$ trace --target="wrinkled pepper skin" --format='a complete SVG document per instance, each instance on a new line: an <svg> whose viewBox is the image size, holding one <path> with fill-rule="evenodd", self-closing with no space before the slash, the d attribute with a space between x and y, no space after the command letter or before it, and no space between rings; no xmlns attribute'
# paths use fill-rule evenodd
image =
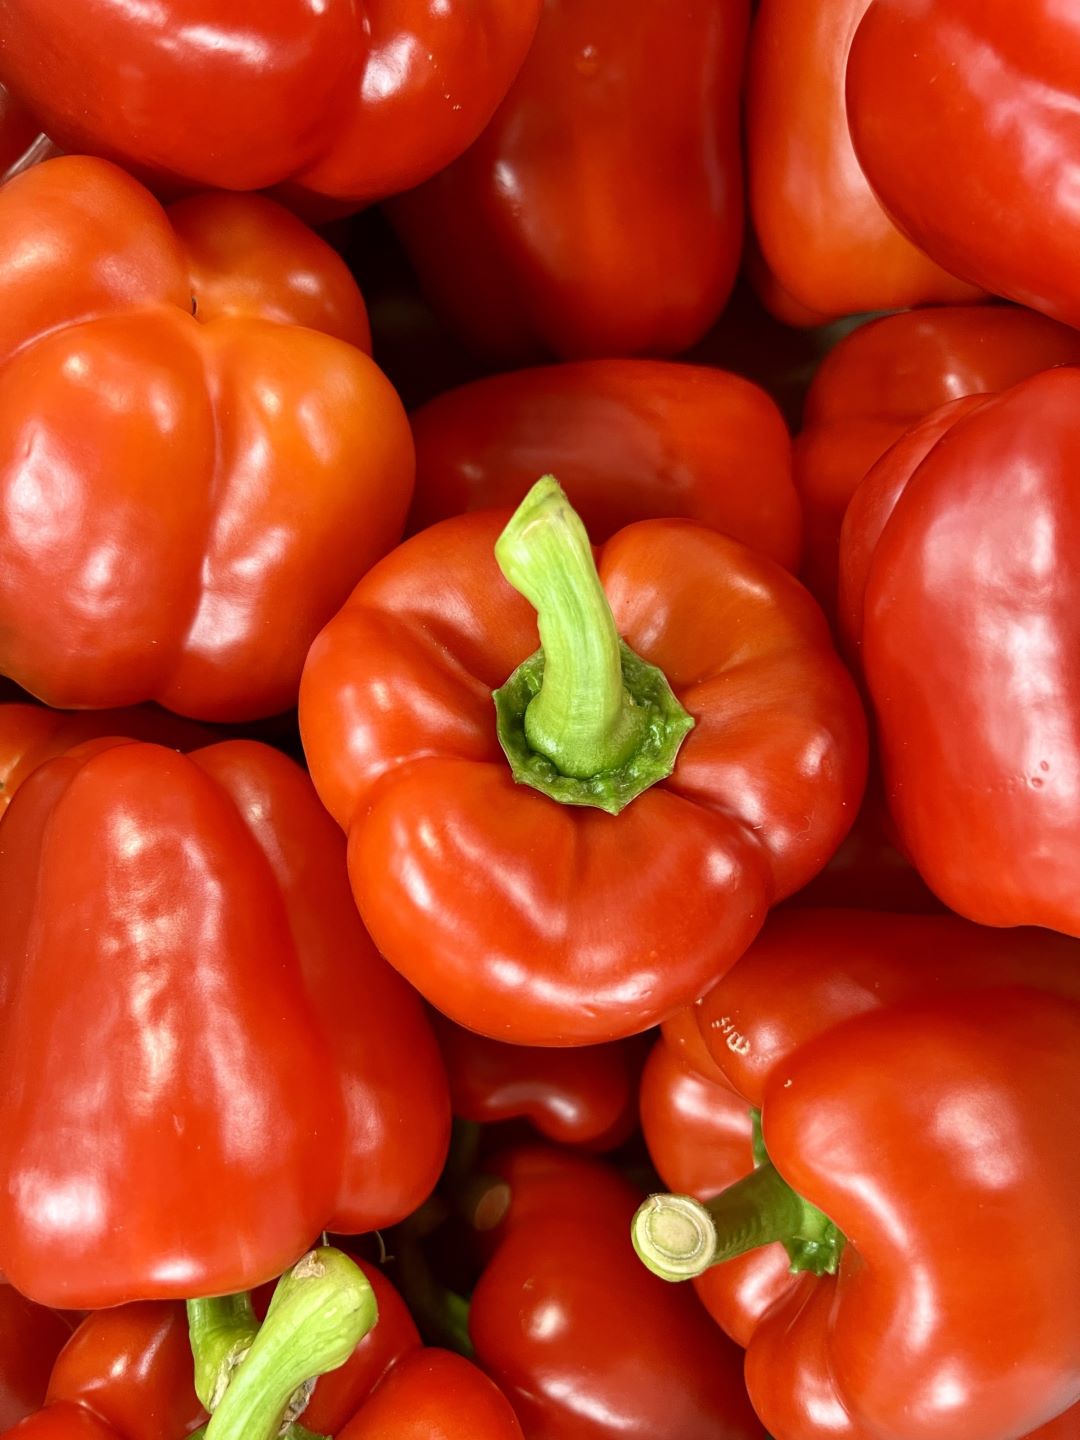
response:
<svg viewBox="0 0 1080 1440"><path fill-rule="evenodd" d="M637 1122L637 1091L643 1057L640 1041L625 1041L568 1050L504 1044L471 1032L433 1012L431 1017L447 1072L453 1114L461 1120L487 1125L520 1118L527 1120L538 1133L556 1143L599 1151L615 1148L630 1138Z"/></svg>
<svg viewBox="0 0 1080 1440"><path fill-rule="evenodd" d="M708 367L639 359L585 361L527 369L474 382L437 397L410 416L417 457L416 487L409 525L414 530L459 513L495 506L516 505L540 474L554 472L596 543L639 519L682 516L724 532L793 570L798 560L801 523L798 499L791 482L790 437L776 406L762 389L738 376Z"/></svg>
<svg viewBox="0 0 1080 1440"><path fill-rule="evenodd" d="M941 265L977 285L1073 325L1080 325L1080 283L1074 258L1080 238L1080 217L1068 179L1080 158L1080 33L1074 11L1051 0L1034 0L1020 8L1004 0L873 0L855 34L847 71L847 111L856 153L873 189L902 230Z"/></svg>
<svg viewBox="0 0 1080 1440"><path fill-rule="evenodd" d="M201 187L251 191L287 181L303 204L329 198L348 210L416 184L453 159L481 132L523 61L538 20L539 0L332 0L269 0L250 12L185 0L135 8L118 0L90 0L74 8L59 0L4 0L0 7L0 76L30 108L63 149L104 156L133 171Z"/></svg>
<svg viewBox="0 0 1080 1440"><path fill-rule="evenodd" d="M849 47L869 0L762 0L752 25L747 86L747 131L749 198L755 232L765 264L784 295L813 314L798 320L788 312L791 323L818 323L830 317L975 298L977 290L945 271L899 232L875 196L854 154L845 105L845 76Z"/></svg>
<svg viewBox="0 0 1080 1440"><path fill-rule="evenodd" d="M749 0L692 0L677 7L658 7L646 0L546 0L533 46L518 77L482 135L464 155L427 184L391 202L387 209L434 306L473 348L506 364L548 357L570 359L641 354L676 355L700 338L718 316L732 288L742 245L743 213L739 111Z"/></svg>
<svg viewBox="0 0 1080 1440"><path fill-rule="evenodd" d="M4 818L0 854L4 962L0 988L0 1270L35 1300L79 1308L235 1292L279 1274L323 1228L356 1233L400 1221L430 1192L444 1159L450 1126L446 1081L436 1043L417 999L380 958L357 920L348 888L341 838L297 765L255 741L229 741L185 755L144 743L96 741L42 764L25 780Z"/></svg>
<svg viewBox="0 0 1080 1440"><path fill-rule="evenodd" d="M667 1285L645 1271L634 1254L628 1235L629 1220L641 1198L637 1189L604 1163L537 1146L517 1148L490 1159L484 1168L510 1185L512 1199L506 1219L492 1237L493 1252L473 1292L468 1323L478 1363L493 1376L517 1410L526 1440L668 1440L765 1440L746 1399L738 1350L715 1327L689 1290Z"/></svg>
<svg viewBox="0 0 1080 1440"><path fill-rule="evenodd" d="M1080 1084L1075 1058L1080 1029L1080 946L1047 931L999 932L953 918L791 911L776 916L738 966L696 1010L714 1059L743 1098L760 1109L768 1155L790 1185L829 1216L848 1237L836 1278L801 1275L753 1329L746 1376L758 1414L777 1440L823 1440L826 1435L912 1440L959 1435L995 1440L1031 1433L1076 1402L1080 1369L1080 1320L1074 1304L1079 1262L1064 1217L1075 1212L1080 1173L1071 1136ZM1001 1326L1002 1312L1016 1316L1016 1325Z"/></svg>
<svg viewBox="0 0 1080 1440"><path fill-rule="evenodd" d="M489 1377L463 1356L432 1347L415 1350L397 1364L348 1423L337 1434L338 1440L466 1440L523 1440L523 1432L509 1401Z"/></svg>
<svg viewBox="0 0 1080 1440"><path fill-rule="evenodd" d="M356 901L379 950L442 1012L461 1025L500 1040L529 1045L588 1045L642 1031L703 993L744 951L771 905L804 885L836 849L857 809L865 773L864 720L850 677L833 654L821 613L800 585L770 560L688 521L645 521L618 532L599 553L599 573L620 635L649 662L659 665L695 722L671 773L614 817L585 806L561 805L514 780L497 741L491 692L539 645L535 610L503 579L492 554L505 514L485 512L441 522L409 540L370 573L311 649L301 687L300 724L312 777L327 808L350 834L349 865Z"/></svg>
<svg viewBox="0 0 1080 1440"><path fill-rule="evenodd" d="M1080 675L1076 663L1080 606L1074 560L1080 536L1074 459L1080 440L1080 369L1064 367L1034 377L995 397L962 401L927 418L880 461L852 501L842 540L844 612L849 639L857 641L867 688L875 710L886 796L901 844L932 890L952 909L985 925L1038 924L1080 935L1080 902L1075 881L1080 863L1080 817L1074 781L1080 759Z"/></svg>
<svg viewBox="0 0 1080 1440"><path fill-rule="evenodd" d="M149 700L202 720L247 720L292 706L306 647L366 567L397 542L412 491L413 451L406 417L392 388L362 349L369 335L363 303L340 257L289 213L263 197L196 195L166 213L141 186L105 161L61 156L5 184L0 201L0 670L45 702L63 708L112 707Z"/></svg>
<svg viewBox="0 0 1080 1440"><path fill-rule="evenodd" d="M836 608L841 524L849 501L868 470L911 425L938 407L962 396L997 392L1054 365L1080 363L1080 333L1031 310L1000 304L920 309L882 317L859 326L824 357L807 394L802 427L794 442L794 479L805 514L805 544L800 575L830 616Z"/></svg>
<svg viewBox="0 0 1080 1440"><path fill-rule="evenodd" d="M89 1314L79 1325L60 1352L50 1375L45 1405L10 1432L14 1440L162 1440L179 1440L207 1420L194 1389L192 1356L184 1305L174 1302L137 1302Z"/></svg>
<svg viewBox="0 0 1080 1440"><path fill-rule="evenodd" d="M14 1425L42 1404L54 1360L71 1333L71 1325L65 1317L43 1306L36 1305L8 1284L0 1284L0 1431Z"/></svg>

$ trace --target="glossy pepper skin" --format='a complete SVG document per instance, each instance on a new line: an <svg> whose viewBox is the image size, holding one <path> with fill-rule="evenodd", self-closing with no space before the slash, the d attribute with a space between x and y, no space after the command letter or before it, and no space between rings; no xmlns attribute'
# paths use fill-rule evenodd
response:
<svg viewBox="0 0 1080 1440"><path fill-rule="evenodd" d="M806 396L802 427L794 440L794 479L805 515L805 544L800 575L831 616L836 612L841 523L849 501L868 470L911 425L938 407L961 396L997 392L1054 365L1080 363L1080 333L1031 310L1001 304L926 308L885 316L859 326L824 357Z"/></svg>
<svg viewBox="0 0 1080 1440"><path fill-rule="evenodd" d="M932 303L952 303L976 297L977 290L947 272L903 236L881 206L859 164L852 145L845 104L845 74L850 43L869 0L762 0L752 25L747 84L748 192L754 228L765 264L785 296L818 316L781 316L795 323L817 323L828 317Z"/></svg>
<svg viewBox="0 0 1080 1440"><path fill-rule="evenodd" d="M450 1127L445 1074L419 1001L378 956L357 919L348 889L341 838L297 765L255 741L229 741L183 756L150 743L97 741L40 765L21 787L4 819L0 856L4 962L1 993L0 1270L34 1299L76 1307L231 1293L278 1275L323 1228L356 1233L399 1221L428 1194L443 1162Z"/></svg>
<svg viewBox="0 0 1080 1440"><path fill-rule="evenodd" d="M182 0L136 9L117 0L90 0L74 9L59 0L5 0L0 7L0 77L26 102L63 149L105 156L132 170L201 187L251 191L286 181L309 206L327 198L352 209L415 184L455 158L483 128L524 58L540 12L538 0L327 0L271 0L249 13Z"/></svg>
<svg viewBox="0 0 1080 1440"><path fill-rule="evenodd" d="M766 1082L788 1054L848 1019L930 996L1028 984L1072 1000L1080 1000L1080 950L1071 938L1028 926L1008 931L973 925L954 915L912 915L837 908L805 910L794 905L773 915L741 963L691 1011L713 1063L749 1105L761 1107Z"/></svg>
<svg viewBox="0 0 1080 1440"><path fill-rule="evenodd" d="M664 1036L656 1041L643 1072L640 1093L640 1116L643 1135L655 1169L669 1190L706 1200L753 1170L751 1107L712 1061L707 1076ZM699 1299L725 1333L740 1346L747 1347L762 1316L792 1285L788 1256L781 1245L774 1243L710 1269L692 1282Z"/></svg>
<svg viewBox="0 0 1080 1440"><path fill-rule="evenodd" d="M520 1440L521 1431L510 1405L491 1380L460 1355L424 1346L404 1299L378 1266L353 1256L375 1293L379 1317L343 1366L319 1378L301 1420L306 1431L343 1440L465 1440ZM268 1284L252 1297L257 1315L262 1319L273 1287Z"/></svg>
<svg viewBox="0 0 1080 1440"><path fill-rule="evenodd" d="M763 1440L763 1433L750 1410L740 1372L740 1354L711 1322L689 1289L665 1286L639 1264L628 1239L628 1224L641 1195L622 1176L601 1162L538 1146L517 1148L490 1159L485 1168L509 1183L512 1197L507 1217L492 1237L493 1252L473 1292L468 1323L478 1362L492 1375L514 1404L527 1440L651 1440Z"/></svg>
<svg viewBox="0 0 1080 1440"><path fill-rule="evenodd" d="M739 103L749 7L747 0L698 0L662 10L644 0L616 5L609 0L545 0L535 40L521 72L482 135L461 158L425 185L390 203L389 212L432 302L473 348L503 362L642 354L675 355L705 334L728 298L739 262L743 221Z"/></svg>
<svg viewBox="0 0 1080 1440"><path fill-rule="evenodd" d="M836 909L806 912L801 895L797 904L772 916L737 968L698 1005L666 1022L643 1072L640 1100L643 1135L658 1173L671 1190L705 1200L750 1172L752 1165L750 1107L761 1105L764 1080L782 1059L806 1041L853 1016L913 999L931 990L944 993L1027 982L1080 999L1080 952L1072 941L1043 930L1005 932L970 925L954 916L917 917ZM805 1283L792 1275L783 1248L773 1243L707 1270L692 1283L719 1326L745 1347L772 1305ZM857 1439L849 1418L841 1424L833 1406L832 1433ZM792 1354L777 1350L776 1364L790 1370ZM1080 1427L1080 1410L1069 1423Z"/></svg>
<svg viewBox="0 0 1080 1440"><path fill-rule="evenodd" d="M555 472L595 542L601 542L622 527L639 519L682 516L716 528L793 569L798 560L801 526L799 504L790 479L790 439L777 407L762 389L741 377L708 367L653 360L627 359L586 361L527 369L484 379L440 395L410 416L417 457L416 489L409 524L414 530L463 511L516 504L541 473Z"/></svg>
<svg viewBox="0 0 1080 1440"><path fill-rule="evenodd" d="M450 1351L432 1347L416 1349L396 1365L357 1412L337 1434L338 1440L465 1440L522 1440L523 1432L512 1407L497 1385L469 1360Z"/></svg>
<svg viewBox="0 0 1080 1440"><path fill-rule="evenodd" d="M1080 1093L1074 1055L1080 1038L1080 1004L1019 987L915 1003L848 1021L789 1056L764 1088L764 1140L783 1177L850 1237L834 1285L805 1280L760 1323L747 1354L747 1384L762 1421L781 1437L812 1434L797 1376L803 1373L860 1427L892 1440L962 1434L976 1440L1007 1440L1052 1419L1076 1402L1080 1327L1074 1299L1080 1264L1060 1217L1074 1209L1080 1184L1073 1140L1063 1161L1057 1105L1073 1116ZM1035 1037L1020 1074L1014 1065L1017 1036ZM794 1351L794 1374L777 1368ZM1015 1327L1000 1325L1002 1309L1015 1316ZM1038 1235L1038 1261L1025 1247Z"/></svg>
<svg viewBox="0 0 1080 1440"><path fill-rule="evenodd" d="M1080 323L1080 287L1075 264L1080 222L1067 179L1080 154L1080 35L1070 8L1039 0L1020 9L1005 0L872 0L852 43L847 75L847 109L856 152L869 181L898 226L941 265L988 290L1075 325Z"/></svg>
<svg viewBox="0 0 1080 1440"><path fill-rule="evenodd" d="M46 1307L34 1304L9 1284L0 1284L0 1430L6 1430L42 1404L55 1357L71 1334L71 1324L67 1318Z"/></svg>
<svg viewBox="0 0 1080 1440"><path fill-rule="evenodd" d="M1080 370L1064 367L1036 376L995 397L956 402L925 420L880 461L852 501L842 540L845 627L858 652L876 716L886 794L901 844L931 888L951 908L986 925L1038 924L1080 934L1075 878L1080 857L1074 778L1080 754L1080 682L1076 670L1078 600L1073 559L1080 534L1072 461L1080 436Z"/></svg>
<svg viewBox="0 0 1080 1440"><path fill-rule="evenodd" d="M0 704L0 818L4 814L22 783L41 764L88 740L112 736L148 741L187 751L209 743L216 737L211 729L151 706L130 707L119 710L65 712L34 704L10 702Z"/></svg>
<svg viewBox="0 0 1080 1440"><path fill-rule="evenodd" d="M447 1070L453 1114L461 1120L487 1125L520 1118L525 1119L544 1137L556 1143L601 1151L611 1149L627 1141L636 1128L638 1083L643 1057L639 1041L626 1041L566 1050L503 1044L467 1030L434 1012L431 1018Z"/></svg>
<svg viewBox="0 0 1080 1440"><path fill-rule="evenodd" d="M0 191L0 619L0 669L46 703L69 708L109 707L151 700L200 719L238 720L276 713L293 705L306 647L358 576L400 536L412 486L413 452L406 417L390 385L362 349L369 335L363 303L340 257L289 213L263 197L196 195L166 212L135 182L106 161L61 157L18 176Z"/></svg>
<svg viewBox="0 0 1080 1440"><path fill-rule="evenodd" d="M765 1144L783 1178L830 1217L848 1237L837 1277L801 1275L752 1331L746 1367L751 1396L769 1432L783 1440L870 1434L907 1439L958 1434L996 1440L1033 1431L1075 1402L1080 1324L1072 1301L1078 1260L1062 1216L1074 1212L1079 1176L1068 1134L1078 1083L1074 1049L1080 1018L1080 955L1074 941L1041 930L993 931L950 917L793 910L776 915L736 969L697 1008L698 1022L714 1059L745 1101L761 1109ZM1018 1318L1016 1328L998 1323L1002 1307Z"/></svg>
<svg viewBox="0 0 1080 1440"><path fill-rule="evenodd" d="M760 1416L780 1434L795 1434L805 1408L775 1367L781 1352L794 1348L817 1380L834 1385L838 1404L872 1432L896 1440L962 1433L974 1440L1001 1440L1028 1432L1076 1403L1080 1329L1076 1314L1077 1250L1060 1221L1077 1186L1074 1145L1061 1156L1056 1104L1075 1114L1080 1005L1017 988L964 997L962 1004L915 1004L850 1022L794 1056L765 1092L765 1139L786 1179L837 1223L851 1240L831 1297L828 1286L801 1286L758 1327L763 1342L747 1351L747 1383ZM1038 1049L1019 1080L1014 1069L1016 1034L1038 1035ZM1032 1264L1023 1247L1034 1235L1042 1263ZM936 1176L932 1185L912 1184L912 1174ZM1015 1328L998 1323L1002 1312L1015 1317Z"/></svg>
<svg viewBox="0 0 1080 1440"><path fill-rule="evenodd" d="M194 1390L192 1358L184 1306L175 1302L137 1302L89 1314L78 1326L54 1361L44 1406L9 1433L20 1440L118 1440L179 1440L207 1420Z"/></svg>
<svg viewBox="0 0 1080 1440"><path fill-rule="evenodd" d="M857 808L865 771L864 722L853 686L831 650L822 615L801 587L774 563L717 533L685 521L645 521L618 532L599 553L599 573L620 635L648 661L659 665L697 724L684 741L672 774L612 816L585 806L560 804L514 780L497 740L491 692L538 646L536 612L502 577L492 552L506 515L483 512L442 522L410 539L370 573L311 649L300 694L301 732L313 779L326 806L350 835L349 865L357 905L380 950L444 1015L482 1034L520 1044L588 1045L641 1031L702 993L746 949L769 905L800 888L834 851Z"/></svg>

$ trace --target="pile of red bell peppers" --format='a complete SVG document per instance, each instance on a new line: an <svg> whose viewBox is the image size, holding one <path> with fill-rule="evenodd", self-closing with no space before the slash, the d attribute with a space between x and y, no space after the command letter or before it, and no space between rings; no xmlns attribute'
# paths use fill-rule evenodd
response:
<svg viewBox="0 0 1080 1440"><path fill-rule="evenodd" d="M1080 1440L1080 11L1056 0L308 0L0 0L0 1440Z"/></svg>

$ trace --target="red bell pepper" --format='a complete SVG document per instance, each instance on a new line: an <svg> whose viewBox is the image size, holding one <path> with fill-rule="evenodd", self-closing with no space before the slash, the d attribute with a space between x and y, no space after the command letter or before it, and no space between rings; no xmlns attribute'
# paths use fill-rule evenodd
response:
<svg viewBox="0 0 1080 1440"><path fill-rule="evenodd" d="M187 751L209 743L216 737L210 728L150 706L129 707L119 710L65 712L34 704L10 702L0 704L0 818L4 813L22 783L40 764L87 740L113 736L148 741Z"/></svg>
<svg viewBox="0 0 1080 1440"><path fill-rule="evenodd" d="M186 1312L178 1302L136 1302L89 1314L72 1336L69 1326L61 1325L66 1345L41 1380L38 1404L48 1395L44 1410L12 1432L13 1436L42 1438L101 1434L109 1440L178 1440L207 1419L193 1387L193 1363ZM320 1377L302 1414L305 1431L336 1436L390 1371L422 1343L404 1301L377 1267L357 1258L356 1262L372 1287L378 1306L378 1322L360 1341L345 1365ZM272 1285L253 1296L256 1315L264 1318ZM52 1314L23 1300L24 1305L47 1316Z"/></svg>
<svg viewBox="0 0 1080 1440"><path fill-rule="evenodd" d="M436 1012L431 1016L448 1075L452 1111L456 1118L475 1124L490 1124L525 1117L540 1134L557 1143L597 1150L612 1149L626 1141L636 1128L638 1083L643 1056L639 1042L629 1041L566 1050L503 1044L459 1027Z"/></svg>
<svg viewBox="0 0 1080 1440"><path fill-rule="evenodd" d="M740 965L694 1007L693 1014L715 1064L750 1105L760 1106L768 1079L787 1056L849 1018L935 994L1026 984L1073 999L1080 999L1080 951L1072 939L1031 927L1005 931L973 925L954 915L904 915L840 909L802 910L794 906L775 913Z"/></svg>
<svg viewBox="0 0 1080 1440"><path fill-rule="evenodd" d="M512 1198L506 1219L491 1238L493 1251L473 1292L469 1310L469 1328L478 1360L511 1399L528 1440L725 1440L756 1440L763 1435L748 1406L737 1349L720 1334L691 1293L664 1286L637 1264L626 1231L641 1192L603 1163L540 1147L521 1147L487 1161L485 1169L509 1183Z"/></svg>
<svg viewBox="0 0 1080 1440"><path fill-rule="evenodd" d="M182 201L167 215L141 186L104 161L62 157L37 166L0 189L0 402L6 421L0 441L0 670L50 704L79 708L124 705L148 699L202 719L247 719L292 705L306 647L358 577L400 534L411 491L414 458L406 417L389 383L360 348L369 334L362 301L340 257L290 214L262 197L202 196Z"/></svg>
<svg viewBox="0 0 1080 1440"><path fill-rule="evenodd" d="M1080 441L1080 369L1062 368L1036 376L995 397L959 401L925 420L880 461L852 501L843 537L844 608L849 635L861 643L861 662L876 714L886 795L901 843L933 891L959 914L992 925L1041 924L1080 934L1080 902L1075 881L1080 860L1080 805L1074 781L1080 759L1080 677L1076 663L1080 618L1074 558L1080 531L1072 458Z"/></svg>
<svg viewBox="0 0 1080 1440"><path fill-rule="evenodd" d="M868 471L847 508L841 533L840 571L838 585L838 619L843 647L854 665L860 664L867 587L876 547L909 480L938 443L959 420L982 409L986 399L983 395L965 396L936 408L908 429Z"/></svg>
<svg viewBox="0 0 1080 1440"><path fill-rule="evenodd" d="M835 614L841 525L849 501L866 472L913 423L948 401L966 395L997 392L1056 364L1080 362L1080 334L1033 311L1010 306L979 305L916 310L883 317L858 327L823 359L807 394L802 427L794 445L794 477L805 514L805 541L801 577L830 615Z"/></svg>
<svg viewBox="0 0 1080 1440"><path fill-rule="evenodd" d="M755 231L768 270L787 296L818 315L795 323L817 323L828 317L928 303L954 302L975 297L978 291L941 268L899 232L872 191L854 153L845 106L844 78L850 42L870 0L761 0L752 28L747 89L748 190Z"/></svg>
<svg viewBox="0 0 1080 1440"><path fill-rule="evenodd" d="M767 265L755 234L751 231L748 240L744 263L746 281L769 317L787 328L798 330L810 330L826 327L837 318L825 312L806 306L787 291ZM844 316L844 321L853 318L857 321L860 317Z"/></svg>
<svg viewBox="0 0 1080 1440"><path fill-rule="evenodd" d="M89 1314L72 1333L70 1329L49 1376L44 1406L10 1432L14 1440L76 1440L83 1436L104 1440L180 1440L207 1418L194 1389L192 1355L184 1306L175 1302L137 1302Z"/></svg>
<svg viewBox="0 0 1080 1440"><path fill-rule="evenodd" d="M388 211L436 308L476 350L514 364L551 355L566 358L639 354L676 355L706 332L730 294L742 244L743 211L739 125L740 94L749 0L698 0L676 7L659 7L647 0L613 6L606 0L547 0L528 59L487 129L461 158L423 186L391 202Z"/></svg>
<svg viewBox="0 0 1080 1440"><path fill-rule="evenodd" d="M129 1300L224 1295L264 1281L294 1260L320 1231L359 1232L394 1223L429 1193L445 1156L450 1121L445 1073L419 1001L379 957L359 923L348 889L342 840L299 768L280 753L251 741L225 742L183 756L148 743L95 741L39 766L23 784L3 819L0 888L4 959L0 987L0 1267L22 1291L46 1303L97 1308Z"/></svg>
<svg viewBox="0 0 1080 1440"><path fill-rule="evenodd" d="M589 1044L641 1031L702 993L739 957L772 904L805 884L834 851L857 808L865 770L864 720L850 679L833 655L819 610L788 573L726 537L686 521L645 521L617 533L599 553L599 579L584 529L551 478L538 483L500 535L505 517L491 511L445 521L413 537L373 570L311 648L299 700L301 731L313 778L328 809L348 832L353 895L380 951L444 1014L479 1033L520 1044Z"/></svg>
<svg viewBox="0 0 1080 1440"><path fill-rule="evenodd" d="M42 1405L54 1359L71 1334L71 1323L66 1317L28 1300L11 1285L0 1283L0 1430L5 1430Z"/></svg>
<svg viewBox="0 0 1080 1440"><path fill-rule="evenodd" d="M52 1368L45 1406L88 1410L124 1440L178 1440L207 1419L194 1389L192 1355L184 1306L176 1302L152 1301L130 1304L91 1313L73 1333Z"/></svg>
<svg viewBox="0 0 1080 1440"><path fill-rule="evenodd" d="M435 6L420 0L329 0L320 4L268 0L251 13L187 0L164 0L148 8L88 0L73 7L60 0L2 0L0 7L0 77L31 109L63 149L107 156L133 170L204 186L251 191L286 181L308 206L326 196L351 209L418 183L458 155L484 127L523 60L536 26L541 0L448 0Z"/></svg>
<svg viewBox="0 0 1080 1440"><path fill-rule="evenodd" d="M411 416L417 459L417 479L410 524L414 530L464 511L518 503L540 473L554 470L594 541L600 542L633 520L682 515L722 531L793 569L798 560L801 524L798 500L790 481L790 438L775 405L761 389L737 376L707 367L648 360L596 360L530 369L477 381L436 398Z"/></svg>
<svg viewBox="0 0 1080 1440"><path fill-rule="evenodd" d="M715 1062L697 1023L696 1009L691 1007L676 1012L662 1023L659 1029L667 1048L683 1067L715 1084L728 1085L725 1075Z"/></svg>
<svg viewBox="0 0 1080 1440"><path fill-rule="evenodd" d="M852 43L847 74L847 108L856 154L872 186L901 229L941 265L988 290L1075 325L1080 323L1080 282L1074 257L1080 240L1080 216L1070 179L1080 158L1080 34L1071 7L1054 0L1029 0L1022 6L1002 0L872 0Z"/></svg>
<svg viewBox="0 0 1080 1440"><path fill-rule="evenodd" d="M458 1354L431 1347L415 1350L397 1364L348 1423L337 1432L338 1440L467 1440L524 1440L523 1432L512 1407L497 1385L472 1363Z"/></svg>
<svg viewBox="0 0 1080 1440"><path fill-rule="evenodd" d="M3 1440L127 1440L91 1411L82 1406L61 1404L36 1411L3 1435Z"/></svg>
<svg viewBox="0 0 1080 1440"><path fill-rule="evenodd" d="M1073 941L1042 931L1004 933L975 928L956 918L792 911L775 916L756 945L698 1008L698 1020L716 1061L745 1100L759 1107L767 1159L744 1181L702 1207L680 1201L677 1232L663 1228L672 1202L654 1200L638 1217L637 1239L668 1270L696 1273L714 1246L717 1258L781 1239L803 1272L759 1320L748 1345L747 1380L758 1414L780 1440L872 1434L894 1440L953 1435L992 1440L1027 1434L1076 1403L1080 1324L1074 1301L1080 1262L1065 1216L1074 1210L1080 1167L1070 1132L1080 1092L1075 1055L1080 1033L1080 952ZM1023 1066L1014 1060L1017 1039L1026 1040Z"/></svg>
<svg viewBox="0 0 1080 1440"><path fill-rule="evenodd" d="M658 1175L669 1189L706 1201L751 1172L755 1165L753 1114L746 1100L730 1084L719 1069L709 1078L690 1066L664 1036L656 1042L641 1079L640 1108L643 1135ZM774 1243L706 1271L691 1281L702 1303L727 1335L746 1348L759 1322L773 1302L791 1287L789 1259L781 1244Z"/></svg>

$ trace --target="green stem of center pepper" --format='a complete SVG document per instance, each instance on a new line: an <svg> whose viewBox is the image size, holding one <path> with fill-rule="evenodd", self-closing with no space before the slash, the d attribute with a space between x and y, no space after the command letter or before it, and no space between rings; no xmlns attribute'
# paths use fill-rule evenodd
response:
<svg viewBox="0 0 1080 1440"><path fill-rule="evenodd" d="M663 673L637 655L619 638L611 608L601 584L585 528L554 477L544 477L533 486L497 540L494 554L505 578L536 607L541 645L494 694L499 737L516 779L563 803L595 806L614 814L650 786L671 773L680 745L694 722L674 696Z"/></svg>

